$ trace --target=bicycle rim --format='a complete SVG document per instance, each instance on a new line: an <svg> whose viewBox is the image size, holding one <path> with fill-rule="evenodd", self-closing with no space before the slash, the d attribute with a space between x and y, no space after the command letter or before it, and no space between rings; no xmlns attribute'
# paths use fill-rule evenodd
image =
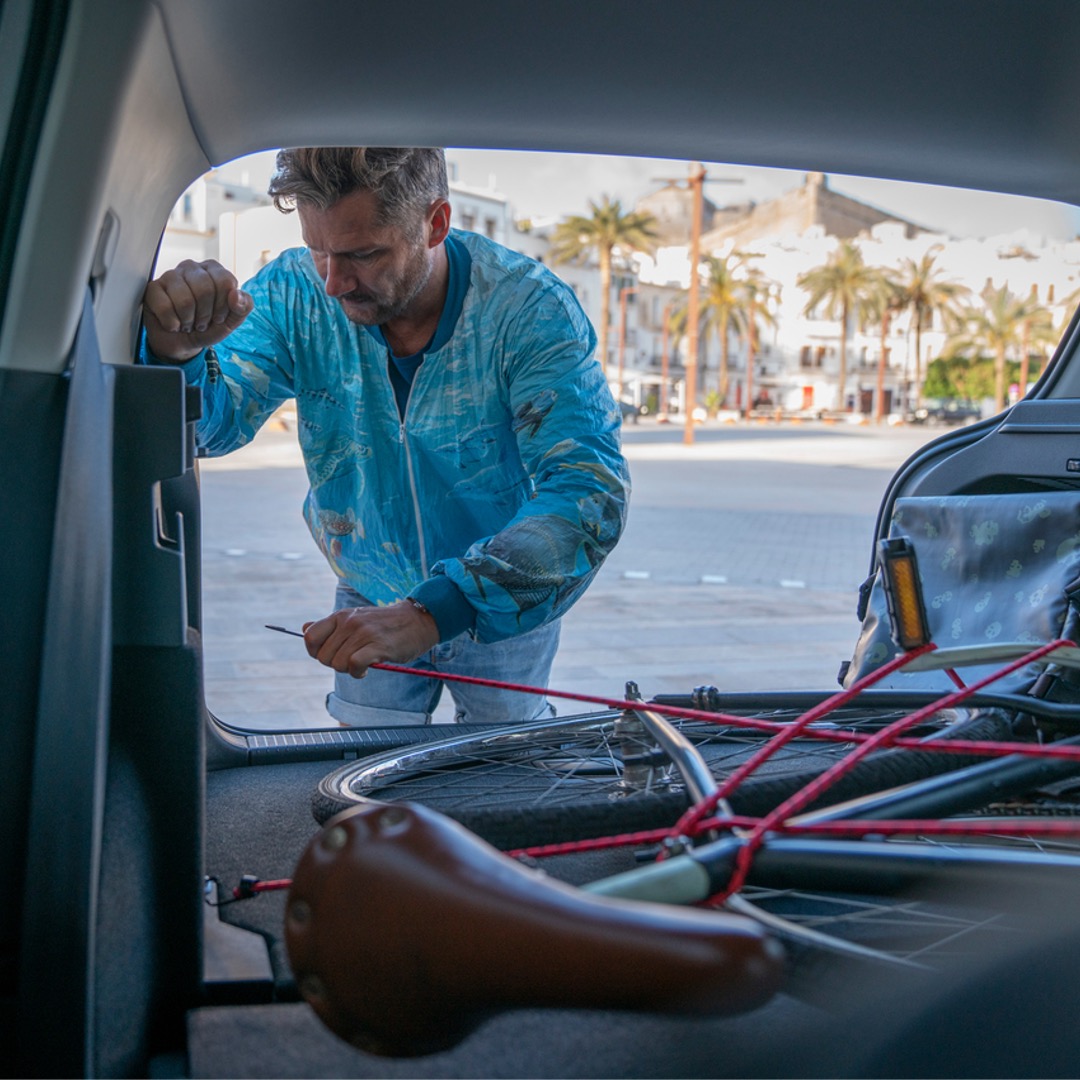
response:
<svg viewBox="0 0 1080 1080"><path fill-rule="evenodd" d="M319 782L312 804L319 822L362 800L417 801L452 816L492 843L506 849L670 826L689 805L684 779L650 740L638 743L626 737L624 713L604 713L527 725L376 755L339 768ZM854 743L823 738L821 732L871 732L904 714L846 709L787 745L732 796L731 803L737 813L758 814L766 812L852 749ZM892 750L879 753L830 791L826 801L839 801L957 767L970 759L936 753ZM719 783L769 737L755 730L683 719L673 725L692 742ZM923 735L1000 738L1009 730L1004 714L994 711L945 710L918 732ZM780 723L795 720L793 712L778 712L766 717Z"/></svg>

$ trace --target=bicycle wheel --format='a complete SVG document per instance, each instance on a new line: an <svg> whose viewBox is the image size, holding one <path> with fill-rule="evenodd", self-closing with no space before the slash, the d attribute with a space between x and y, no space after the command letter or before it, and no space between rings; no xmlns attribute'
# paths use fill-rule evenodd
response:
<svg viewBox="0 0 1080 1080"><path fill-rule="evenodd" d="M631 713L603 713L516 727L378 755L343 766L321 780L313 797L313 811L320 822L364 799L420 802L451 816L496 846L508 849L669 826L689 805L684 779ZM853 743L822 738L823 732L872 732L904 714L845 708L789 744L730 797L735 812L756 815L767 812L852 749ZM826 793L821 806L972 764L971 756L907 750L886 750L871 756ZM761 745L763 733L734 726L682 720L673 724L693 744L719 782ZM1009 735L1009 716L1000 710L942 710L914 735L973 739L1001 739ZM774 712L766 718L780 723L795 720L793 712Z"/></svg>
<svg viewBox="0 0 1080 1080"><path fill-rule="evenodd" d="M364 799L420 801L446 812L499 846L507 848L670 824L686 805L683 780L637 731L619 731L628 715L607 713L446 741L431 754L398 753L354 763L324 779L314 800L321 818ZM845 992L860 980L911 981L911 993L918 994L930 971L941 972L1030 932L1031 921L1014 917L998 899L1000 879L983 889L933 867L921 879L898 873L870 842L846 841L837 871L835 851L822 877L821 853L778 867L772 857L772 880L752 880L728 903L732 910L760 920L785 942L791 962L791 993L815 1003L845 1007L859 1000ZM737 811L763 813L826 767L853 744L825 741L820 730L794 742L732 800ZM833 802L925 778L940 769L956 770L969 762L965 755L889 750L868 760L830 796ZM678 723L721 778L760 744L762 736L696 721ZM624 848L543 859L544 869L555 877L579 886L635 868L637 852ZM1009 715L996 710L940 712L919 734L942 737L1001 739L1010 733ZM904 714L850 709L830 717L828 729L870 732ZM951 776L915 785L920 791L952 789ZM671 903L705 899L709 892L680 900L670 895L641 897ZM1080 874L1080 859L1072 866L1051 868L1052 874ZM910 839L891 848L902 864ZM770 719L793 719L795 715L773 712ZM1022 789L998 786L998 793Z"/></svg>

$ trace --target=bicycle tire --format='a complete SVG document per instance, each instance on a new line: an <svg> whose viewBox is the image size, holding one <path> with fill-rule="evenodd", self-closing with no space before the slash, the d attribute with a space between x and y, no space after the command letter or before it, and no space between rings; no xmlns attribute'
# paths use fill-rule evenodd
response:
<svg viewBox="0 0 1080 1080"><path fill-rule="evenodd" d="M799 856L796 867L783 870L782 881L748 883L728 902L734 909L762 922L782 939L789 956L789 993L819 1006L846 1008L858 1000L845 992L856 980L884 978L898 985L911 978L910 991L914 996L934 977L1032 929L995 904L985 888L942 892L932 877L895 895L892 871L858 866L874 845L854 840L840 846L858 857L827 882ZM615 800L616 829L608 801L572 800L568 805L537 809L504 806L477 811L461 805L441 807L474 831L485 830L496 845L510 848L530 845L538 822L558 841L582 832L582 821L602 834L625 829L629 812L648 817L679 792L666 792L659 796ZM889 750L870 762L854 783L874 790L910 780L897 761L908 756L923 777L931 770L960 768L964 763L986 763L985 757ZM635 868L635 851L623 849L558 856L541 860L548 874L579 885ZM986 711L942 713L936 725L953 737L998 739L1010 735L1010 712ZM368 797L417 799L417 792L405 790L417 770L406 760L400 776L381 790L350 793L349 806ZM771 809L778 795L820 773L821 765L797 776L767 778L764 799ZM565 737L569 729L613 722L610 714L537 726ZM324 794L352 771L351 767L325 778L314 801L326 812L338 809ZM463 744L477 740L450 739L444 745L451 763L468 770ZM538 741L537 732L520 729L495 736L527 744ZM865 728L890 722L896 715L878 713L850 725ZM1006 847L1025 843L1022 839L981 837L974 844ZM958 847L963 841L928 839L934 849ZM381 769L394 770L393 755L383 755ZM1048 851L1046 840L1028 841L1039 852ZM851 796L852 792L833 792L834 802ZM883 819L881 837L888 839L888 823ZM670 820L682 811L683 799Z"/></svg>
<svg viewBox="0 0 1080 1080"><path fill-rule="evenodd" d="M686 792L676 777L653 790L611 798L621 766L611 748L611 727L621 714L607 713L547 722L450 740L415 750L394 751L344 765L321 779L313 796L312 809L319 823L366 799L421 802L445 813L499 848L511 849L671 826L689 805ZM741 785L729 800L735 813L755 815L766 813L819 774L852 744L799 737L760 774ZM974 755L892 749L873 754L824 794L813 806L823 806L939 774L981 760ZM762 737L700 722L682 722L677 725L704 751L718 780L746 757ZM1011 733L1009 714L997 709L941 711L924 733L963 739L1002 739ZM844 730L873 730L903 714L847 711L840 719ZM610 766L612 773L597 785L584 775L593 766Z"/></svg>

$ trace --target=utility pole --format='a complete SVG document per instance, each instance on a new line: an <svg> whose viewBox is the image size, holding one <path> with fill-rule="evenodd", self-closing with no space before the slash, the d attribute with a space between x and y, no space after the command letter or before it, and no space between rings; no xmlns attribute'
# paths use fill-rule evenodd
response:
<svg viewBox="0 0 1080 1080"><path fill-rule="evenodd" d="M663 308L662 323L661 392L658 407L658 420L662 422L668 422L668 409L670 393L669 378L669 358L670 318L674 306L674 302L670 302Z"/></svg>
<svg viewBox="0 0 1080 1080"><path fill-rule="evenodd" d="M690 167L690 174L687 184L692 196L692 209L690 259L690 273L688 303L687 354L683 362L686 374L684 400L685 414L684 443L688 445L694 441L693 415L697 390L697 371L699 328L699 269L704 196L703 189L706 179L706 170L701 162L693 162ZM742 183L741 178L725 178L710 181L716 183ZM674 178L657 178L673 184L683 182Z"/></svg>
<svg viewBox="0 0 1080 1080"><path fill-rule="evenodd" d="M703 202L703 189L706 173L702 164L697 162L691 165L689 183L692 196L692 215L690 257L690 272L688 306L688 338L687 355L684 362L686 376L684 444L691 445L694 440L694 416L697 388L697 370L699 327L699 271Z"/></svg>
<svg viewBox="0 0 1080 1080"><path fill-rule="evenodd" d="M881 318L880 337L880 351L877 374L877 379L875 399L875 423L879 425L884 422L884 386L889 354L887 343L892 311L892 307L887 304Z"/></svg>

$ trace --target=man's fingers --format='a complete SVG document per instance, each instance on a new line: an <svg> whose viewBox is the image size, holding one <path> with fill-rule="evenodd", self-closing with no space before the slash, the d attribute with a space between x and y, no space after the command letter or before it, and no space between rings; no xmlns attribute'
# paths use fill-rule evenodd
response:
<svg viewBox="0 0 1080 1080"><path fill-rule="evenodd" d="M239 289L234 275L214 260L199 263L186 259L173 269L166 271L148 285L144 295L144 307L148 346L151 352L160 359L181 361L189 358L208 346L216 344L240 325L254 307L251 298Z"/></svg>
<svg viewBox="0 0 1080 1080"><path fill-rule="evenodd" d="M194 300L184 279L172 270L149 284L144 295L144 310L155 319L162 330L168 333L181 333L186 319L190 321L194 308Z"/></svg>
<svg viewBox="0 0 1080 1080"><path fill-rule="evenodd" d="M200 302L194 330L202 333L213 324L220 325L225 322L229 311L231 294L237 291L238 282L234 275L219 263L213 260L193 265L195 269L191 271L194 277L196 294Z"/></svg>
<svg viewBox="0 0 1080 1080"><path fill-rule="evenodd" d="M383 658L377 636L363 628L347 628L339 626L324 643L318 651L316 658L322 663L338 672L351 674L360 677L357 673L366 671L367 666Z"/></svg>
<svg viewBox="0 0 1080 1080"><path fill-rule="evenodd" d="M399 602L388 606L342 609L324 619L304 625L304 638L309 655L340 673L361 678L371 664L388 661L407 662L415 659L438 643L438 629L431 617L421 613L410 603Z"/></svg>
<svg viewBox="0 0 1080 1080"><path fill-rule="evenodd" d="M371 664L382 662L386 658L376 646L372 644L364 647L352 653L347 659L346 672L354 678L364 678Z"/></svg>
<svg viewBox="0 0 1080 1080"><path fill-rule="evenodd" d="M305 623L303 627L305 644L310 656L317 659L320 650L336 627L336 616L332 615L322 619Z"/></svg>
<svg viewBox="0 0 1080 1080"><path fill-rule="evenodd" d="M341 609L328 617L313 623L305 628L305 639L309 653L322 664L340 673L362 679L369 665L387 659L385 632L381 625L385 617L385 610L366 608Z"/></svg>
<svg viewBox="0 0 1080 1080"><path fill-rule="evenodd" d="M235 287L235 278L216 263L197 263L191 260L185 260L172 270L166 272L158 280L178 317L180 333L202 332L206 330L213 315L219 283L231 282L231 287Z"/></svg>
<svg viewBox="0 0 1080 1080"><path fill-rule="evenodd" d="M348 673L352 656L356 651L369 643L371 635L364 631L364 622L357 609L342 609L321 620L308 624L305 628L304 638L309 654L322 664L344 674Z"/></svg>
<svg viewBox="0 0 1080 1080"><path fill-rule="evenodd" d="M226 304L220 319L215 314L215 323L221 322L230 332L240 326L247 318L254 306L251 296L237 287L228 292Z"/></svg>

